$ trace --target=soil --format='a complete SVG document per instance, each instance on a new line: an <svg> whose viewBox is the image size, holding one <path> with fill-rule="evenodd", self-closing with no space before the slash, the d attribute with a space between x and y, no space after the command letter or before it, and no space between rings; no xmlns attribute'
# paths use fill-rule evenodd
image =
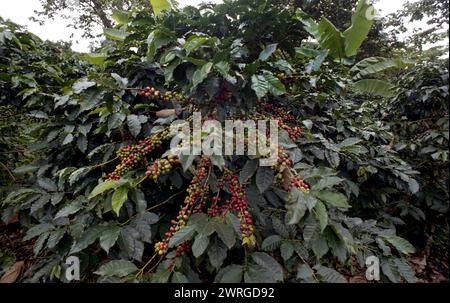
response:
<svg viewBox="0 0 450 303"><path fill-rule="evenodd" d="M24 261L24 266L25 270L34 263L35 260L33 251L34 241L22 241L25 234L18 223L14 224L6 225L0 222L0 252L4 252L8 254L13 256L16 262Z"/></svg>

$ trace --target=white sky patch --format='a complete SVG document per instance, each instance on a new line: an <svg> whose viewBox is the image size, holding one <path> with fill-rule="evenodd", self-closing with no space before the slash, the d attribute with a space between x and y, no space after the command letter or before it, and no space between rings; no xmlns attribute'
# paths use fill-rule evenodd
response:
<svg viewBox="0 0 450 303"><path fill-rule="evenodd" d="M70 20L66 20L58 17L53 20L49 20L42 26L28 19L34 15L34 11L40 9L40 5L39 0L2 0L0 7L0 16L5 19L9 19L18 24L25 26L31 32L46 40L57 41L65 41L72 42L74 51L85 52L89 52L89 46L92 41L88 39L82 38L82 32L68 27ZM380 0L374 5L383 16L401 9L406 0ZM181 6L192 5L197 5L203 2L203 0L177 0ZM219 3L223 1L219 0L212 0L207 2ZM411 33L413 28L419 24L410 24ZM101 32L100 28L99 33Z"/></svg>

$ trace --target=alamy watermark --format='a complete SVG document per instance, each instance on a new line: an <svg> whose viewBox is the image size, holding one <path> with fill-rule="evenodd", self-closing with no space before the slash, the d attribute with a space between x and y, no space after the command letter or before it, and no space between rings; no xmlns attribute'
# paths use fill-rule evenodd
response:
<svg viewBox="0 0 450 303"><path fill-rule="evenodd" d="M379 281L380 279L380 262L378 257L374 256L370 256L366 258L365 263L367 267L367 269L365 275L367 280L370 281Z"/></svg>
<svg viewBox="0 0 450 303"><path fill-rule="evenodd" d="M74 281L79 281L80 279L80 261L78 257L74 256L71 256L66 259L65 265L66 263L67 267L65 271L65 277L69 282Z"/></svg>

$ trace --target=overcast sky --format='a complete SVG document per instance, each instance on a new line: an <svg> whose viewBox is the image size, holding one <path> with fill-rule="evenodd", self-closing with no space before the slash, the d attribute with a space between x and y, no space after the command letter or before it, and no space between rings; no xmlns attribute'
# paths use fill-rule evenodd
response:
<svg viewBox="0 0 450 303"><path fill-rule="evenodd" d="M47 21L45 25L42 26L28 19L34 15L34 10L39 10L40 6L39 0L1 0L0 9L0 16L6 19L10 19L16 23L27 26L28 30L42 38L54 41L62 40L65 41L72 41L74 50L82 52L85 52L89 50L89 41L85 39L81 38L81 33L70 28L67 28L68 20L57 18L54 20ZM376 7L382 16L393 12L401 8L405 0L379 0ZM181 6L190 5L197 5L204 0L178 0ZM212 0L208 2L221 2L221 0Z"/></svg>

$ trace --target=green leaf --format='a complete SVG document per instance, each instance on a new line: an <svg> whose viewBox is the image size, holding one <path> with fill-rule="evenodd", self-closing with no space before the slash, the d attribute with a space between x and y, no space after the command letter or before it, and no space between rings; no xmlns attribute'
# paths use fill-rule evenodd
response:
<svg viewBox="0 0 450 303"><path fill-rule="evenodd" d="M209 42L210 38L202 36L193 36L189 37L183 47L186 51L186 54L189 55L189 53L196 51L199 48Z"/></svg>
<svg viewBox="0 0 450 303"><path fill-rule="evenodd" d="M280 249L281 255L283 259L283 260L287 261L290 257L291 258L294 253L294 248L293 246L290 242L286 241L285 241L281 244Z"/></svg>
<svg viewBox="0 0 450 303"><path fill-rule="evenodd" d="M339 144L339 148L343 148L355 145L361 142L362 140L358 138L354 137L351 137L346 139Z"/></svg>
<svg viewBox="0 0 450 303"><path fill-rule="evenodd" d="M321 200L330 204L336 207L346 209L351 208L351 204L350 206L347 201L347 197L343 194L326 191L318 191L320 192L315 192L316 197L317 197Z"/></svg>
<svg viewBox="0 0 450 303"><path fill-rule="evenodd" d="M411 254L415 252L415 248L414 247L410 242L405 239L398 236L392 235L394 236L382 237L391 244L400 252L404 254Z"/></svg>
<svg viewBox="0 0 450 303"><path fill-rule="evenodd" d="M328 224L328 214L325 206L322 202L318 201L314 208L314 213L319 222L321 230L322 233L327 226Z"/></svg>
<svg viewBox="0 0 450 303"><path fill-rule="evenodd" d="M124 277L129 275L139 270L138 269L132 262L131 262L127 260L115 260L107 263L103 265L95 272L94 273L101 276L107 276Z"/></svg>
<svg viewBox="0 0 450 303"><path fill-rule="evenodd" d="M210 72L213 65L213 63L209 62L205 64L200 68L196 70L192 78L192 89L193 89L198 86L198 85L204 81Z"/></svg>
<svg viewBox="0 0 450 303"><path fill-rule="evenodd" d="M150 33L147 39L148 48L147 53L147 60L152 61L157 51L161 48L176 40L174 33L167 29L168 28L159 27Z"/></svg>
<svg viewBox="0 0 450 303"><path fill-rule="evenodd" d="M207 251L208 257L211 264L214 268L219 269L222 265L227 256L227 252L228 250L226 246L221 240L216 237L213 237L213 239Z"/></svg>
<svg viewBox="0 0 450 303"><path fill-rule="evenodd" d="M136 137L138 136L141 130L141 122L138 116L136 115L128 115L127 118L127 123L130 131L133 136Z"/></svg>
<svg viewBox="0 0 450 303"><path fill-rule="evenodd" d="M318 26L318 30L320 34L318 41L323 49L328 51L331 56L337 59L342 59L345 57L344 38L342 34L328 19L324 17L320 22Z"/></svg>
<svg viewBox="0 0 450 303"><path fill-rule="evenodd" d="M260 53L259 58L261 61L265 61L276 51L277 47L278 44L276 43L274 44L270 44L266 46L264 50Z"/></svg>
<svg viewBox="0 0 450 303"><path fill-rule="evenodd" d="M84 167L80 168L71 173L69 179L69 183L71 186L81 178L82 178L88 174L91 170L93 168L89 167Z"/></svg>
<svg viewBox="0 0 450 303"><path fill-rule="evenodd" d="M66 145L71 143L72 141L73 143L74 138L73 134L69 133L70 134L67 134L62 143L62 145Z"/></svg>
<svg viewBox="0 0 450 303"><path fill-rule="evenodd" d="M92 191L89 196L89 199L91 199L101 194L110 189L115 188L123 184L124 182L120 180L108 180L98 184Z"/></svg>
<svg viewBox="0 0 450 303"><path fill-rule="evenodd" d="M309 62L305 68L305 70L308 74L319 71L319 70L325 59L328 55L328 51L320 51L319 55Z"/></svg>
<svg viewBox="0 0 450 303"><path fill-rule="evenodd" d="M57 191L57 187L56 183L52 180L48 178L42 177L41 177L37 179L37 181L38 185L45 190L51 192L55 192Z"/></svg>
<svg viewBox="0 0 450 303"><path fill-rule="evenodd" d="M104 62L108 57L108 55L103 53L91 53L87 54L84 54L83 57L85 60L92 64L98 65L100 66L104 64Z"/></svg>
<svg viewBox="0 0 450 303"><path fill-rule="evenodd" d="M295 18L301 21L304 25L304 29L309 33L317 40L319 40L320 35L319 28L318 24L311 18L312 17L300 8L296 10Z"/></svg>
<svg viewBox="0 0 450 303"><path fill-rule="evenodd" d="M378 73L397 68L403 68L411 65L414 62L410 61L401 59L395 59L376 57L372 57L363 60L357 63L350 71L358 73L353 78L357 80L369 75Z"/></svg>
<svg viewBox="0 0 450 303"><path fill-rule="evenodd" d="M400 283L400 274L398 271L397 267L392 259L383 259L383 261L381 263L381 268L383 273L391 282L396 283Z"/></svg>
<svg viewBox="0 0 450 303"><path fill-rule="evenodd" d="M169 270L160 266L156 272L151 276L151 282L154 283L167 283L169 280L172 274L172 271Z"/></svg>
<svg viewBox="0 0 450 303"><path fill-rule="evenodd" d="M233 264L222 269L217 275L216 280L215 278L215 283L239 283L242 281L243 269L241 265L237 265Z"/></svg>
<svg viewBox="0 0 450 303"><path fill-rule="evenodd" d="M314 279L314 273L310 266L307 264L301 264L298 268L297 274L296 278L304 280L309 281Z"/></svg>
<svg viewBox="0 0 450 303"><path fill-rule="evenodd" d="M317 274L323 282L332 283L347 283L347 281L344 276L339 273L335 270L321 265L317 265L313 267L315 269Z"/></svg>
<svg viewBox="0 0 450 303"><path fill-rule="evenodd" d="M223 76L225 77L228 76L230 70L230 66L228 62L224 61L220 61L214 65L215 69Z"/></svg>
<svg viewBox="0 0 450 303"><path fill-rule="evenodd" d="M123 186L114 191L114 192L112 196L112 208L115 213L119 216L121 208L122 208L123 204L127 201L128 197L128 187Z"/></svg>
<svg viewBox="0 0 450 303"><path fill-rule="evenodd" d="M270 93L275 96L278 96L283 94L286 93L286 89L284 85L278 78L271 74L265 74L264 76L267 81L268 85L269 84L268 88Z"/></svg>
<svg viewBox="0 0 450 303"><path fill-rule="evenodd" d="M103 31L104 35L109 39L119 41L123 41L127 38L128 34L126 31L126 27L123 26L121 29L109 28L104 28Z"/></svg>
<svg viewBox="0 0 450 303"><path fill-rule="evenodd" d="M108 255L111 247L113 247L117 240L120 234L121 230L121 228L117 226L112 226L104 230L100 236L100 245L105 251Z"/></svg>
<svg viewBox="0 0 450 303"><path fill-rule="evenodd" d="M254 159L246 162L239 175L239 181L241 184L247 182L254 174L258 168L259 164L259 160L255 159Z"/></svg>
<svg viewBox="0 0 450 303"><path fill-rule="evenodd" d="M127 11L118 10L114 10L112 16L111 16L114 21L119 25L122 25L126 24L130 21L129 14Z"/></svg>
<svg viewBox="0 0 450 303"><path fill-rule="evenodd" d="M209 244L209 237L201 234L197 235L192 246L192 250L194 257L198 258L199 257L204 253L207 248Z"/></svg>
<svg viewBox="0 0 450 303"><path fill-rule="evenodd" d="M129 258L132 258L137 261L141 262L144 251L144 243L140 239L140 232L135 229L131 226L126 226L121 230L121 234L119 238L119 243L121 250L127 254Z"/></svg>
<svg viewBox="0 0 450 303"><path fill-rule="evenodd" d="M263 240L261 247L264 251L273 251L281 246L282 238L278 235L272 235Z"/></svg>
<svg viewBox="0 0 450 303"><path fill-rule="evenodd" d="M60 241L63 237L65 235L66 231L65 229L59 229L52 231L49 235L47 243L47 247L50 249L52 249L56 247L56 246Z"/></svg>
<svg viewBox="0 0 450 303"><path fill-rule="evenodd" d="M417 283L417 279L416 279L414 271L410 266L405 259L401 258L396 258L395 260L394 258L394 263L397 267L398 271L403 278L409 283Z"/></svg>
<svg viewBox="0 0 450 303"><path fill-rule="evenodd" d="M260 193L264 192L272 185L274 177L274 172L271 167L268 167L262 166L258 168L256 175L256 184Z"/></svg>
<svg viewBox="0 0 450 303"><path fill-rule="evenodd" d="M152 243L152 231L151 226L159 221L159 217L156 214L148 212L142 212L137 215L132 221L130 225L139 233L140 239L144 242L148 243Z"/></svg>
<svg viewBox="0 0 450 303"><path fill-rule="evenodd" d="M267 94L269 91L269 84L265 77L262 75L253 75L251 78L251 83L252 81L251 87L255 92L258 98L262 98L267 95Z"/></svg>
<svg viewBox="0 0 450 303"><path fill-rule="evenodd" d="M186 241L191 239L195 232L195 225L189 225L184 227L183 227L175 233L169 242L169 247L171 248L179 245Z"/></svg>
<svg viewBox="0 0 450 303"><path fill-rule="evenodd" d="M315 184L312 188L315 191L319 191L325 189L331 189L336 185L341 183L345 180L344 179L334 176L330 176L332 177L326 177L322 178L319 182Z"/></svg>
<svg viewBox="0 0 450 303"><path fill-rule="evenodd" d="M150 1L154 14L157 15L162 11L167 10L171 10L172 7L170 1L166 0L150 0Z"/></svg>
<svg viewBox="0 0 450 303"><path fill-rule="evenodd" d="M103 228L101 227L92 227L83 233L82 237L72 245L72 247L70 251L70 254L74 254L79 252L83 250L95 242L98 238L103 230Z"/></svg>
<svg viewBox="0 0 450 303"><path fill-rule="evenodd" d="M142 213L146 211L147 205L147 201L145 195L140 189L135 188L131 190L130 195L131 200L136 203L136 210L138 213Z"/></svg>
<svg viewBox="0 0 450 303"><path fill-rule="evenodd" d="M345 51L346 55L350 57L356 55L358 50L363 42L366 38L373 24L374 19L369 17L374 17L375 10L373 6L368 1L364 0L360 0L357 6L355 11L352 16L352 24L343 34L345 38Z"/></svg>
<svg viewBox="0 0 450 303"><path fill-rule="evenodd" d="M224 222L216 221L214 224L215 231L216 231L219 237L226 245L230 250L235 244L236 242L236 239L233 227L231 225Z"/></svg>
<svg viewBox="0 0 450 303"><path fill-rule="evenodd" d="M28 230L24 238L23 237L23 241L28 241L44 233L53 229L54 227L52 224L48 223L43 223L34 226Z"/></svg>
<svg viewBox="0 0 450 303"><path fill-rule="evenodd" d="M81 200L78 199L73 201L72 202L64 207L55 215L55 219L68 216L74 214L80 210L82 206L82 204Z"/></svg>
<svg viewBox="0 0 450 303"><path fill-rule="evenodd" d="M289 225L297 224L304 216L308 210L307 201L310 199L309 194L297 189L298 188L293 188L290 193L286 202L287 218L286 218Z"/></svg>
<svg viewBox="0 0 450 303"><path fill-rule="evenodd" d="M75 93L78 94L94 86L96 86L96 82L92 81L88 81L87 79L82 79L74 83L72 87Z"/></svg>
<svg viewBox="0 0 450 303"><path fill-rule="evenodd" d="M318 260L322 259L323 256L328 252L329 248L329 247L326 240L322 235L317 233L313 239L311 241L311 247Z"/></svg>
<svg viewBox="0 0 450 303"><path fill-rule="evenodd" d="M183 274L179 272L174 272L172 276L172 278L171 282L174 283L188 283L189 281L187 277Z"/></svg>
<svg viewBox="0 0 450 303"><path fill-rule="evenodd" d="M263 268L265 272L265 275L270 281L277 282L283 281L284 277L283 272L283 270L280 264L272 257L265 253L261 252L255 252L252 254L252 258L256 264L257 264Z"/></svg>
<svg viewBox="0 0 450 303"><path fill-rule="evenodd" d="M394 95L394 91L392 90L396 87L395 86L385 81L374 79L364 79L354 83L352 87L356 92L369 94L378 95L384 97L389 97Z"/></svg>
<svg viewBox="0 0 450 303"><path fill-rule="evenodd" d="M49 232L44 232L46 233L41 234L37 240L35 241L33 251L35 256L37 256L44 246L44 245L48 238L50 234Z"/></svg>
<svg viewBox="0 0 450 303"><path fill-rule="evenodd" d="M88 145L88 141L86 136L81 134L78 137L77 142L77 146L81 152L85 153L87 149Z"/></svg>

